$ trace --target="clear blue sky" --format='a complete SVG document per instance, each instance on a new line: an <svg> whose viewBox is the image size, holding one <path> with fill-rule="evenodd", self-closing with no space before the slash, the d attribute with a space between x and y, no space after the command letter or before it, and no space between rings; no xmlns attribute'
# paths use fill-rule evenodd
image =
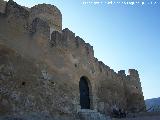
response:
<svg viewBox="0 0 160 120"><path fill-rule="evenodd" d="M63 28L68 28L74 32L78 36L82 37L85 41L89 43L94 47L95 57L102 61L116 71L123 69L126 70L126 74L128 74L128 69L133 68L138 70L140 75L143 91L145 99L156 97L160 97L160 43L160 2L153 5L153 4L146 3L142 6L141 4L130 6L132 5L116 4L112 5L102 4L97 5L91 4L84 5L83 2L88 2L89 0L29 0L14 0L19 4L30 7L36 4L45 3L56 5L60 9L63 16ZM107 0L95 0L98 1L107 2ZM122 2L122 0L116 0L114 1ZM124 0L127 1L135 1L133 0ZM92 3L94 0L90 0ZM142 3L142 0L138 1ZM151 2L150 0L147 2Z"/></svg>

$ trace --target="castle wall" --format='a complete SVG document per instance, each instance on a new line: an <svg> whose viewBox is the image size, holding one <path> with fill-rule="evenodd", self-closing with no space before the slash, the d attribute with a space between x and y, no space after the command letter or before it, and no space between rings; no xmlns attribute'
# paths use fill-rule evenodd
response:
<svg viewBox="0 0 160 120"><path fill-rule="evenodd" d="M80 103L79 82L81 77L84 76L88 78L89 84L91 108L106 114L111 113L113 105L126 110L132 110L135 105L137 110L143 106L144 100L142 91L139 79L138 72L136 73L133 69L127 77L123 70L117 73L105 64L94 57L93 47L78 36L68 29L61 30L61 16L60 12L56 7L44 4L36 6L30 9L27 9L18 5L11 0L6 4L6 12L1 12L0 15L0 81L0 102L0 107L6 108L0 111L0 114L23 114L31 112L38 112L57 115L63 115L75 113L80 109ZM136 95L139 96L135 98L135 94L133 87L138 89ZM51 26L56 28L51 30ZM44 19L49 16L49 19ZM48 21L52 19L52 22Z"/></svg>

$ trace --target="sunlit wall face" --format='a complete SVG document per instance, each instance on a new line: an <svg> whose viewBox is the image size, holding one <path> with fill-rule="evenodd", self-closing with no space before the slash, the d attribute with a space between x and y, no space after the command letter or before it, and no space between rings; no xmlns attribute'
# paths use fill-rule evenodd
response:
<svg viewBox="0 0 160 120"><path fill-rule="evenodd" d="M144 1L136 1L134 0L130 1L135 3L133 4L128 4L121 0L112 0L114 1L106 0L100 0L101 3L94 4L95 0L53 0L39 0L35 1L35 0L30 1L26 0L15 0L18 4L30 7L36 4L44 3L53 4L57 6L61 10L63 21L63 28L67 27L73 31L77 35L83 38L85 41L90 43L94 48L95 57L102 61L116 71L124 68L127 72L129 68L133 68L138 70L140 75L141 81L145 98L159 97L158 91L160 91L159 85L160 83L159 79L160 67L160 36L159 32L160 24L160 4L158 0L150 1L152 0ZM84 3L89 2L91 3ZM127 2L127 0L124 1Z"/></svg>

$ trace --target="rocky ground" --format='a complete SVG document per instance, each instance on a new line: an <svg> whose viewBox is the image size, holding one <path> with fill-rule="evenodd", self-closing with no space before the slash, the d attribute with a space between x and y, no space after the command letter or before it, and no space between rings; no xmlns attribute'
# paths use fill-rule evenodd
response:
<svg viewBox="0 0 160 120"><path fill-rule="evenodd" d="M140 114L132 116L127 116L127 118L112 118L108 117L104 118L103 116L96 112L92 111L90 111L86 112L86 115L83 111L81 112L79 118L78 116L73 118L74 117L65 116L67 117L58 116L60 117L56 116L52 116L52 118L50 115L44 114L35 114L37 113L26 115L10 116L0 116L0 120L160 120L160 113L150 113Z"/></svg>
<svg viewBox="0 0 160 120"><path fill-rule="evenodd" d="M160 116L142 116L144 117L139 117L131 118L117 119L111 119L114 120L160 120Z"/></svg>
<svg viewBox="0 0 160 120"><path fill-rule="evenodd" d="M155 112L151 112L147 113L135 114L130 115L126 118L122 118L120 119L116 118L112 118L112 120L160 120L160 113L157 112L153 113Z"/></svg>

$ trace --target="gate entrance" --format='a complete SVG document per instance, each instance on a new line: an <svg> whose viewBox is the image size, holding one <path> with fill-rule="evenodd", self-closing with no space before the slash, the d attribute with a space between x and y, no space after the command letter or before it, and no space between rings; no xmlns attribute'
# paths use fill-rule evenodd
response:
<svg viewBox="0 0 160 120"><path fill-rule="evenodd" d="M90 104L89 89L88 82L86 77L81 77L80 80L79 84L80 94L80 103L81 109L90 109Z"/></svg>

